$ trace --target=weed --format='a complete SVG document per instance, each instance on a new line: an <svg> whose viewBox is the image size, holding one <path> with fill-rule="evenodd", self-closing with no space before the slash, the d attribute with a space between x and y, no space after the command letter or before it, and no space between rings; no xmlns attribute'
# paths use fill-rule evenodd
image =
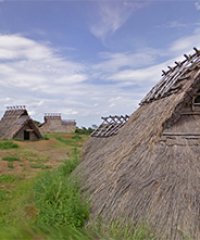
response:
<svg viewBox="0 0 200 240"><path fill-rule="evenodd" d="M56 134L55 139L60 142L65 144L66 145L74 147L76 147L76 146L80 141L82 138L79 134L75 134L70 138L66 138L61 135L57 135Z"/></svg>
<svg viewBox="0 0 200 240"><path fill-rule="evenodd" d="M7 164L8 168L13 169L14 167L13 162L8 162Z"/></svg>
<svg viewBox="0 0 200 240"><path fill-rule="evenodd" d="M16 181L17 180L22 179L18 176L7 174L3 174L5 175L0 175L0 183L11 183Z"/></svg>
<svg viewBox="0 0 200 240"><path fill-rule="evenodd" d="M44 134L42 139L45 140L49 140L50 139L47 134Z"/></svg>
<svg viewBox="0 0 200 240"><path fill-rule="evenodd" d="M89 210L88 203L81 200L80 192L79 187L77 183L72 181L68 178L69 174L78 164L77 157L74 153L73 158L65 162L65 164L56 171L52 172L47 172L40 177L34 187L36 205L39 210L39 215L37 220L37 224L41 226L51 226L60 227L66 225L74 226L79 227L83 226L85 221L89 215Z"/></svg>
<svg viewBox="0 0 200 240"><path fill-rule="evenodd" d="M0 189L0 201L6 200L8 192L6 190Z"/></svg>
<svg viewBox="0 0 200 240"><path fill-rule="evenodd" d="M65 161L61 167L60 166L59 170L64 176L70 175L69 174L75 169L79 162L79 154L77 148L74 148L73 151L71 159Z"/></svg>
<svg viewBox="0 0 200 240"><path fill-rule="evenodd" d="M20 160L19 157L15 156L7 156L3 157L3 160L10 162L19 161Z"/></svg>
<svg viewBox="0 0 200 240"><path fill-rule="evenodd" d="M33 163L29 165L33 168L47 169L51 168L50 167L50 166L45 165L41 163Z"/></svg>
<svg viewBox="0 0 200 240"><path fill-rule="evenodd" d="M20 146L18 145L17 144L12 142L13 141L1 141L0 144L0 148L1 150L8 149L18 148Z"/></svg>

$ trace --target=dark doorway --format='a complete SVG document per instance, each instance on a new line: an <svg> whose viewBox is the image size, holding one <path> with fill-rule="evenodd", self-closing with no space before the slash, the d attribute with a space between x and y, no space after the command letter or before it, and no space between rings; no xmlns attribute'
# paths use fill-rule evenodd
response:
<svg viewBox="0 0 200 240"><path fill-rule="evenodd" d="M24 130L24 140L30 140L30 133L28 131Z"/></svg>
<svg viewBox="0 0 200 240"><path fill-rule="evenodd" d="M200 95L199 95L197 96L196 97L194 101L194 104L200 104Z"/></svg>

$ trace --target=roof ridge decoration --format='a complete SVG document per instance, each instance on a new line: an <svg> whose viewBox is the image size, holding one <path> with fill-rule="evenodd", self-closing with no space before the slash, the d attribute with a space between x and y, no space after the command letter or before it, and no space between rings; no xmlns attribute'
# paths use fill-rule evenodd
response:
<svg viewBox="0 0 200 240"><path fill-rule="evenodd" d="M45 113L44 116L47 117L57 116L61 116L61 113Z"/></svg>
<svg viewBox="0 0 200 240"><path fill-rule="evenodd" d="M168 66L168 70L166 71L162 70L162 75L163 77L159 83L154 86L141 102L140 105L154 101L168 96L174 93L177 93L182 87L182 82L183 80L187 80L191 77L191 72L196 69L200 69L200 50L194 47L193 50L194 48L195 53L190 55L184 54L184 60L180 62L175 61L175 66L171 67L172 66Z"/></svg>
<svg viewBox="0 0 200 240"><path fill-rule="evenodd" d="M7 106L6 108L8 111L13 110L26 110L26 106L24 105L17 105L13 106Z"/></svg>
<svg viewBox="0 0 200 240"><path fill-rule="evenodd" d="M95 137L102 138L110 137L117 134L120 128L125 125L126 122L128 121L129 117L128 115L122 116L124 115L119 116L115 115L116 116L111 116L111 115L107 117L101 117L101 118L103 121L101 125L91 134L91 137Z"/></svg>

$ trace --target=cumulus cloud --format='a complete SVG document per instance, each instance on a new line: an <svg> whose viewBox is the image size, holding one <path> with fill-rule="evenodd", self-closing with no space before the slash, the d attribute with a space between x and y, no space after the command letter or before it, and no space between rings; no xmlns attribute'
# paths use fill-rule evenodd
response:
<svg viewBox="0 0 200 240"><path fill-rule="evenodd" d="M172 65L175 60L181 60L181 55L189 50L194 46L199 47L200 33L198 27L190 36L186 36L176 40L169 45L167 49L157 49L145 48L141 51L133 52L101 52L98 56L98 63L80 63L80 61L74 61L59 54L50 45L30 39L20 35L0 35L0 82L1 92L0 101L1 105L0 112L3 115L4 107L10 105L26 105L35 119L42 120L43 113L50 112L61 112L63 117L77 119L79 125L87 125L98 124L101 116L113 114L131 114L137 106L139 102L153 85L161 79L161 70L166 68L167 65Z"/></svg>
<svg viewBox="0 0 200 240"><path fill-rule="evenodd" d="M84 64L64 58L60 55L49 45L39 42L33 40L20 35L0 35L0 85L2 92L0 99L1 105L1 116L5 107L11 105L26 105L35 119L42 120L43 113L50 112L61 112L64 117L78 119L78 124L89 125L97 122L101 115L129 113L133 106L136 102L133 96L138 100L139 98L138 93L132 94L123 90L120 86L115 88L113 84L109 84L105 87L103 84L98 86L89 82L91 72L87 70L92 68L92 73L95 74L95 67L90 65ZM118 96L121 100L115 98ZM107 59L111 56L108 54ZM123 107L124 103L127 107Z"/></svg>
<svg viewBox="0 0 200 240"><path fill-rule="evenodd" d="M42 111L46 113L45 108L48 108L47 104L50 99L55 99L55 101L60 98L64 100L68 104L62 104L62 100L58 103L61 105L65 105L65 109L64 113L68 114L75 114L77 111L70 106L67 101L69 94L67 94L79 84L87 80L88 76L84 71L85 67L81 64L61 57L49 46L24 37L19 35L0 35L0 85L3 90L2 96L4 105L23 104L31 105L35 108L40 108L43 106ZM59 110L56 105L52 105L50 109L54 112ZM36 110L32 112L37 112Z"/></svg>

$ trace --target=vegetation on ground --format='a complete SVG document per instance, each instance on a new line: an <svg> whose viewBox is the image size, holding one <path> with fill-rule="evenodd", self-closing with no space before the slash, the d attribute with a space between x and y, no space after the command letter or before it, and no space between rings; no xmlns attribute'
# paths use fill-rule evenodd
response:
<svg viewBox="0 0 200 240"><path fill-rule="evenodd" d="M12 141L0 141L0 150L9 149L18 148L19 147L18 144L17 144Z"/></svg>
<svg viewBox="0 0 200 240"><path fill-rule="evenodd" d="M4 160L9 162L18 161L20 160L18 156L7 156L3 157L3 161Z"/></svg>
<svg viewBox="0 0 200 240"><path fill-rule="evenodd" d="M60 134L48 134L49 140L44 140L37 142L18 142L19 148L0 151L0 163L6 162L13 165L13 169L5 168L5 172L0 174L0 239L7 240L41 240L123 240L152 240L154 239L149 229L145 225L134 229L128 225L124 226L114 223L108 226L99 221L88 225L89 215L89 203L87 199L83 199L81 195L78 179L71 179L70 174L75 169L79 162L79 154L84 143L89 136L85 134L76 133L72 135ZM68 158L60 158L66 156Z"/></svg>

